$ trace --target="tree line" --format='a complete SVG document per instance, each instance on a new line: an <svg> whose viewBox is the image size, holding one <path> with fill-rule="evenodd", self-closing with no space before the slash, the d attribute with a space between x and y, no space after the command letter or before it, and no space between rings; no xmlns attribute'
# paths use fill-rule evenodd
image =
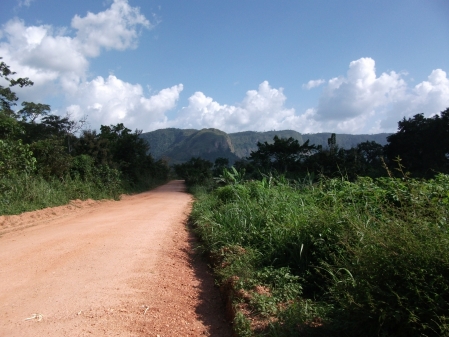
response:
<svg viewBox="0 0 449 337"><path fill-rule="evenodd" d="M27 102L21 103L21 109L13 111L19 99L13 89L32 86L33 82L27 78L16 78L15 74L6 63L0 62L0 76L2 81L0 87L0 179L12 179L16 176L26 175L64 182L68 179L95 182L98 188L114 188L118 191L134 191L147 189L158 181L164 181L168 178L169 168L165 161L155 161L149 153L149 146L146 141L140 138L141 130L132 131L121 123L114 125L102 125L99 132L87 128L87 119L75 120L68 114L63 117L51 113L51 107L46 104Z"/></svg>
<svg viewBox="0 0 449 337"><path fill-rule="evenodd" d="M387 144L383 146L373 141L363 142L349 149L342 148L337 145L335 133L329 138L327 147L317 146L308 142L301 144L295 139L274 137L273 142L257 142L257 150L251 152L250 156L235 163L235 168L240 172L245 172L246 179L258 179L265 175L276 174L295 179L307 177L314 179L323 176L330 178L335 177L344 177L352 181L361 176L366 176L374 178L385 176L408 176L418 178L432 178L438 173L449 173L449 108L427 119L422 113L409 118L404 118L398 122L398 131L387 137ZM175 165L176 172L190 184L205 182L213 177L221 174L223 167L229 166L226 158L218 158L215 164L199 158L193 158L184 164Z"/></svg>

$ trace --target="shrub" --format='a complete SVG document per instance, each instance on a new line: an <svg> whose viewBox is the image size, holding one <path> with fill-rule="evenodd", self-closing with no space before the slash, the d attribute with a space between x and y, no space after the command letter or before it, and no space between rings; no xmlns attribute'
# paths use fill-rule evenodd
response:
<svg viewBox="0 0 449 337"><path fill-rule="evenodd" d="M342 179L323 179L315 185L288 185L285 181L268 177L263 180L221 187L210 194L198 194L191 216L205 250L220 252L221 263L215 265L220 283L234 275L240 280L233 287L250 295L248 301L236 296L237 320L242 328L249 324L254 335L275 336L326 336L331 335L356 336L449 336L449 230L447 220L449 216L449 175L438 174L433 180L420 180L404 178L359 178L355 183ZM271 297L251 293L258 284L270 290ZM251 323L265 319L263 329ZM240 247L241 255L228 247Z"/></svg>

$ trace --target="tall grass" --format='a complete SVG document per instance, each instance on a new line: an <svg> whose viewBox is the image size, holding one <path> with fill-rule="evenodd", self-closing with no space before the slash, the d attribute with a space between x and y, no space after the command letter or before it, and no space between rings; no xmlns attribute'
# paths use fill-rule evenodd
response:
<svg viewBox="0 0 449 337"><path fill-rule="evenodd" d="M89 198L96 199L118 199L123 190L118 181L85 180L77 177L72 178L68 176L63 180L55 178L51 179L45 179L38 175L32 175L21 174L5 176L0 178L0 215L6 215L17 214L28 211L66 204L71 200L78 199L85 200Z"/></svg>
<svg viewBox="0 0 449 337"><path fill-rule="evenodd" d="M191 217L205 250L211 252L219 282L224 288L231 289L236 328L241 335L280 336L330 336L449 336L449 237L447 220L449 215L449 175L438 175L434 180L423 180L388 178L360 178L354 183L341 179L323 179L317 184L304 183L289 184L285 181L268 178L262 180L220 187L212 193L197 193Z"/></svg>
<svg viewBox="0 0 449 337"><path fill-rule="evenodd" d="M132 181L122 176L119 171L106 166L94 167L92 158L85 156L78 156L75 160L75 164L67 175L63 179L50 176L44 178L41 174L16 174L0 175L0 215L10 215L55 206L67 204L71 200L78 199L85 200L89 198L94 199L113 199L118 200L123 193L136 193L149 190L168 181L163 174L156 174L151 172L141 173Z"/></svg>

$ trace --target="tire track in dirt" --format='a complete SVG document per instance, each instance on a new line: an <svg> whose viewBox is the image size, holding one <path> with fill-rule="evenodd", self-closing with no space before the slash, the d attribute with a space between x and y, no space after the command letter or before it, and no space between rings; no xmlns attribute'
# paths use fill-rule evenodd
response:
<svg viewBox="0 0 449 337"><path fill-rule="evenodd" d="M8 230L0 239L0 336L228 336L232 335L229 324L223 319L224 314L220 297L205 263L193 251L195 239L184 225L191 207L192 197L184 192L183 181L173 181L152 191L132 196L124 196L121 201L88 202L84 205L79 201L75 208L38 211L48 213L44 215L33 212L17 217L0 217L0 225Z"/></svg>

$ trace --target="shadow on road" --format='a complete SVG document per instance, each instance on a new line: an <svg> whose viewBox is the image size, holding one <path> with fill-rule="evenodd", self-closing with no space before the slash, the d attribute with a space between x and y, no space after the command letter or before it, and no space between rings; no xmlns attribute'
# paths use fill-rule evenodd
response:
<svg viewBox="0 0 449 337"><path fill-rule="evenodd" d="M188 237L189 248L185 252L188 256L188 258L197 279L201 281L199 297L199 303L196 307L196 313L204 325L208 327L210 336L219 337L228 337L233 335L231 323L226 320L225 316L225 303L222 299L219 289L215 284L211 269L208 267L206 259L194 250L198 243L198 239L193 232L191 226L187 225L189 230Z"/></svg>

